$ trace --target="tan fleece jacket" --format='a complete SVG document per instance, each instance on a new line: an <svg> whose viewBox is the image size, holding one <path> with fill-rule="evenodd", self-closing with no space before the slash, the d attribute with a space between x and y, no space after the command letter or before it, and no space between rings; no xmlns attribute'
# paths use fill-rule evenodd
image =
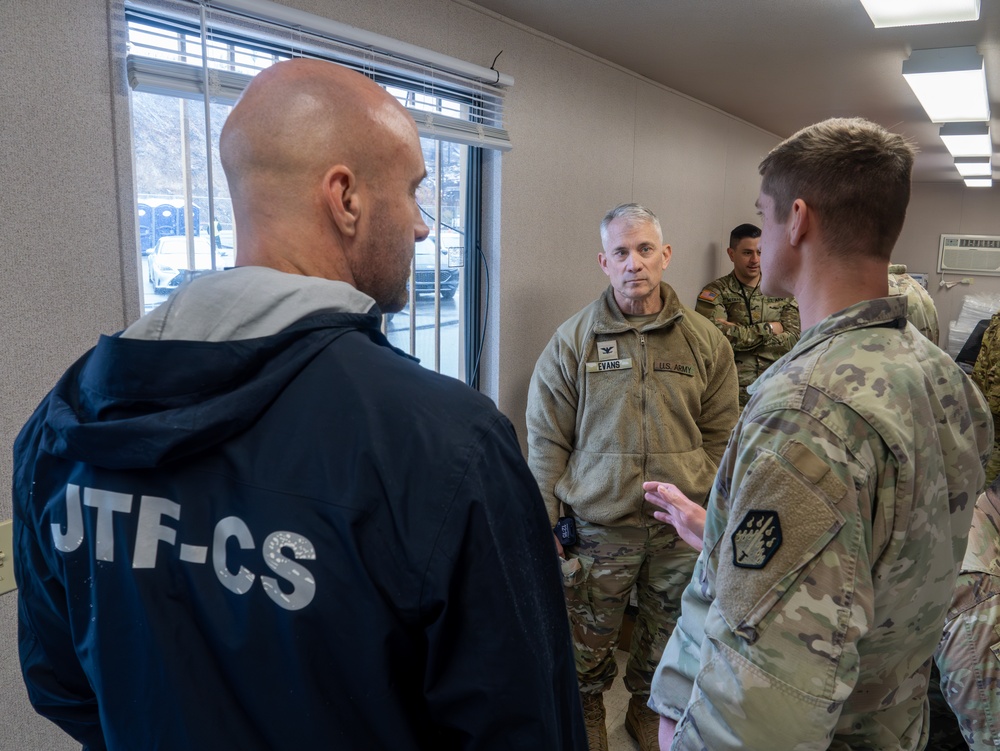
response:
<svg viewBox="0 0 1000 751"><path fill-rule="evenodd" d="M551 523L558 519L560 501L581 519L606 526L647 526L659 524L652 516L653 507L643 500L642 481L657 480L675 483L690 499L704 503L739 411L737 376L731 347L713 323L681 304L670 285L660 283L664 306L657 318L638 329L622 315L610 286L600 298L560 325L538 360L529 387L527 414L529 465L539 484Z"/></svg>

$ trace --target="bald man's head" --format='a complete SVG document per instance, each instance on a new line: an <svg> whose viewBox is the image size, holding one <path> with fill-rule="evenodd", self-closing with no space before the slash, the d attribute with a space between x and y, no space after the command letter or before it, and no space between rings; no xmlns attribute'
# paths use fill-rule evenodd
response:
<svg viewBox="0 0 1000 751"><path fill-rule="evenodd" d="M291 272L347 281L374 297L385 311L401 304L396 286L405 291L405 278L414 243L428 233L419 216L413 193L425 173L415 123L402 106L373 81L338 65L322 61L298 59L279 63L257 74L227 119L220 140L220 156L229 182L237 228L239 265L265 265ZM409 246L405 260L399 261L400 242ZM373 237L374 230L388 237Z"/></svg>
<svg viewBox="0 0 1000 751"><path fill-rule="evenodd" d="M299 176L323 170L330 157L356 164L358 159L372 156L366 137L374 124L383 123L405 131L409 116L393 98L371 80L345 68L324 61L297 59L276 64L256 75L227 119L220 138L220 155L229 180L238 184L265 172L271 177Z"/></svg>

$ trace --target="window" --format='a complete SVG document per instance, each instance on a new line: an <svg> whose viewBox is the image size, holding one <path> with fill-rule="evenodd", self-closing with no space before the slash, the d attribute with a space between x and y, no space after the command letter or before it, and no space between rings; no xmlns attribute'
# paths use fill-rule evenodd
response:
<svg viewBox="0 0 1000 751"><path fill-rule="evenodd" d="M418 357L425 366L474 384L481 338L478 312L480 255L478 245L481 148L509 148L506 133L499 127L501 98L497 89L377 52L369 46L360 51L344 41L297 29L293 30L182 0L153 0L147 3L126 3L137 219L144 309L151 310L182 282L198 274L233 266L239 241L233 225L231 200L218 156L218 135L232 106L252 76L275 62L297 56L319 57L348 65L372 77L408 109L417 121L428 175L417 194L431 236L416 246L408 289L409 302L401 312L384 316L383 328L391 344ZM320 26L334 22L316 18Z"/></svg>

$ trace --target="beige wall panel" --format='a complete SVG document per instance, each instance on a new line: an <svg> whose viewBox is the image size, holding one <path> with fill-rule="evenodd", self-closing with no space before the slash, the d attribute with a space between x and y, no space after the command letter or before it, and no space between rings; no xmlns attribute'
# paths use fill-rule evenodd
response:
<svg viewBox="0 0 1000 751"><path fill-rule="evenodd" d="M637 104L636 153L636 200L649 206L660 217L665 239L672 247L673 255L665 276L684 304L692 306L701 287L716 276L714 258L719 250L718 227L722 224L724 191L726 182L726 155L730 117L696 102L643 82Z"/></svg>
<svg viewBox="0 0 1000 751"><path fill-rule="evenodd" d="M732 120L729 127L729 145L727 153L726 181L724 199L724 219L718 235L719 252L716 256L716 278L732 270L732 264L725 252L730 231L739 224L748 223L761 227L761 222L756 213L755 202L759 194L760 178L758 171L758 164L779 141L774 135L754 128L749 128L740 121Z"/></svg>
<svg viewBox="0 0 1000 751"><path fill-rule="evenodd" d="M11 488L11 446L18 430L64 369L95 342L99 334L122 328L124 314L113 142L106 0L42 0L26 3L4 0L0 5L0 47L4 52L0 92L0 303L2 327L0 354L0 487ZM80 748L54 726L36 715L28 704L17 657L16 593L0 596L0 748L24 751L58 751ZM0 493L0 520L11 518L12 510L9 492Z"/></svg>
<svg viewBox="0 0 1000 751"><path fill-rule="evenodd" d="M509 129L515 149L502 156L500 246L493 249L494 284L499 279L499 340L490 343L499 350L498 404L513 420L523 441L527 387L536 358L558 325L598 295L608 283L596 260L600 250L599 223L606 210L632 198L636 79L558 46L525 35L523 46L515 50L516 67L524 66L524 73L511 72L526 85L516 85L509 98Z"/></svg>

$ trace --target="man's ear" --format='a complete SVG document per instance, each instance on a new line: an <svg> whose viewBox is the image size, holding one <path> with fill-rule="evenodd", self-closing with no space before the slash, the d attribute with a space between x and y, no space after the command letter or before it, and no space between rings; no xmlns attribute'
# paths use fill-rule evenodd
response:
<svg viewBox="0 0 1000 751"><path fill-rule="evenodd" d="M814 221L813 213L811 209L802 199L798 198L793 203L790 212L788 228L788 238L791 245L795 246L799 245L802 239L812 228L811 226Z"/></svg>
<svg viewBox="0 0 1000 751"><path fill-rule="evenodd" d="M343 236L352 237L357 233L358 223L361 215L362 199L358 189L358 182L352 171L344 165L335 165L324 174L322 185L322 195L327 208L334 223Z"/></svg>

